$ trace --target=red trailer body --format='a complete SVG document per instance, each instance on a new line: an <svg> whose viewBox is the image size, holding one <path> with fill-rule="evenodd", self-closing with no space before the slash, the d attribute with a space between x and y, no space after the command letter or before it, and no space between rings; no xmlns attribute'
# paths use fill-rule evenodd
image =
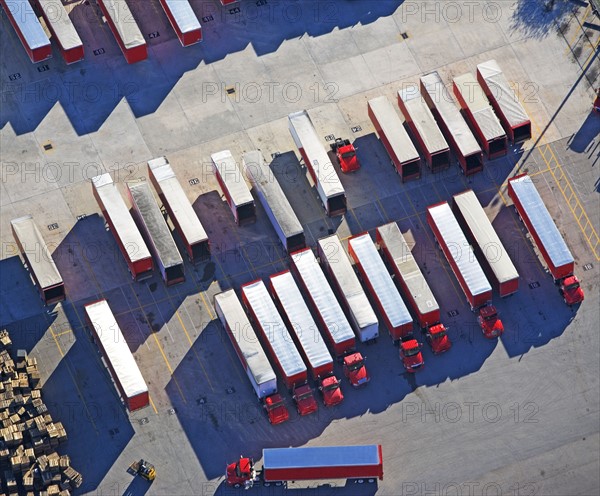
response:
<svg viewBox="0 0 600 496"><path fill-rule="evenodd" d="M215 175L234 217L235 222L240 226L256 221L256 214L255 203L253 198L242 174L230 151L226 150L211 155L212 162Z"/></svg>
<svg viewBox="0 0 600 496"><path fill-rule="evenodd" d="M314 447L290 448L263 449L263 479L268 482L280 481L305 480L375 478L383 479L383 471L382 450L380 445L366 446Z"/></svg>
<svg viewBox="0 0 600 496"><path fill-rule="evenodd" d="M531 138L531 122L525 110L521 104L516 94L495 59L477 65L477 79L484 91L501 122L509 138L512 143L517 143L525 141Z"/></svg>
<svg viewBox="0 0 600 496"><path fill-rule="evenodd" d="M92 178L93 193L105 219L108 224L123 255L134 280L138 281L152 277L153 261L149 250L125 203L111 177L109 172Z"/></svg>
<svg viewBox="0 0 600 496"><path fill-rule="evenodd" d="M435 298L413 256L397 224L393 222L376 228L376 240L384 256L392 270L403 291L417 317L420 327L424 329L432 325L440 322L440 308Z"/></svg>
<svg viewBox="0 0 600 496"><path fill-rule="evenodd" d="M134 63L147 59L147 45L126 1L124 0L96 0L101 9L118 44L126 60L130 64Z"/></svg>
<svg viewBox="0 0 600 496"><path fill-rule="evenodd" d="M401 120L390 101L384 96L382 96L368 101L368 114L383 145L392 161L394 167L396 171L400 176L403 182L410 179L418 179L421 175L421 160L417 151L404 128Z"/></svg>
<svg viewBox="0 0 600 496"><path fill-rule="evenodd" d="M395 341L411 335L413 331L413 320L381 258L369 234L365 233L348 239L348 253L357 265L363 281L367 287L377 307L385 322L391 337Z"/></svg>
<svg viewBox="0 0 600 496"><path fill-rule="evenodd" d="M490 160L507 155L507 137L497 117L489 103L482 88L472 74L468 73L453 79L453 87L454 93L474 134Z"/></svg>
<svg viewBox="0 0 600 496"><path fill-rule="evenodd" d="M220 0L222 5L224 6L239 2L239 0Z"/></svg>
<svg viewBox="0 0 600 496"><path fill-rule="evenodd" d="M58 43L63 58L67 64L70 64L84 59L84 51L83 44L65 8L60 0L36 0L38 6L47 26L51 32L54 40Z"/></svg>
<svg viewBox="0 0 600 496"><path fill-rule="evenodd" d="M516 292L519 286L519 275L487 216L472 189L453 196L453 209L457 219L475 250L486 272L498 290L502 298Z"/></svg>
<svg viewBox="0 0 600 496"><path fill-rule="evenodd" d="M164 156L148 161L148 168L149 178L163 203L174 226L183 241L190 262L196 264L210 259L210 243L206 232L168 161Z"/></svg>
<svg viewBox="0 0 600 496"><path fill-rule="evenodd" d="M449 144L459 163L462 171L466 176L471 175L483 170L483 153L472 132L460 112L438 73L434 72L420 78L421 94L431 110L444 136Z"/></svg>
<svg viewBox="0 0 600 496"><path fill-rule="evenodd" d="M432 172L437 172L450 166L450 152L449 147L425 101L416 88L406 88L408 89L398 91L398 105L425 159L426 163Z"/></svg>
<svg viewBox="0 0 600 496"><path fill-rule="evenodd" d="M492 301L492 289L468 242L447 202L441 203L427 207L427 221L434 234L437 241L456 277L470 305L472 310L482 307Z"/></svg>
<svg viewBox="0 0 600 496"><path fill-rule="evenodd" d="M65 292L64 283L62 278L41 233L30 215L11 220L11 227L13 235L18 247L26 262L29 272L35 283L40 294L42 301L47 305L59 302L65 300Z"/></svg>
<svg viewBox="0 0 600 496"><path fill-rule="evenodd" d="M534 240L554 280L558 281L574 274L574 258L554 222L532 180L527 174L521 174L508 180L508 193L514 204L515 208Z"/></svg>
<svg viewBox="0 0 600 496"><path fill-rule="evenodd" d="M51 44L28 0L0 0L9 20L27 53L31 61L35 63L48 59L52 56L52 51Z"/></svg>
<svg viewBox="0 0 600 496"><path fill-rule="evenodd" d="M241 286L242 299L254 322L259 330L268 350L280 373L288 390L307 382L307 369L283 321L262 280L258 280Z"/></svg>
<svg viewBox="0 0 600 496"><path fill-rule="evenodd" d="M347 319L311 249L307 248L291 254L292 267L302 285L307 293L332 349L337 357L341 357L356 348L355 335Z"/></svg>
<svg viewBox="0 0 600 496"><path fill-rule="evenodd" d="M188 0L159 0L170 22L177 35L182 46L188 46L196 43L202 41L202 35L201 26Z"/></svg>
<svg viewBox="0 0 600 496"><path fill-rule="evenodd" d="M131 351L106 300L102 299L85 305L86 322L110 372L122 398L131 412L149 405L149 395L147 386Z"/></svg>

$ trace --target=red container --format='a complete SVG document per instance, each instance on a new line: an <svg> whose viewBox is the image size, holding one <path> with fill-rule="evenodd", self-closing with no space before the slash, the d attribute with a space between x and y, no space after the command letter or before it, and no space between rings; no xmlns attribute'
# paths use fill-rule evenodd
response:
<svg viewBox="0 0 600 496"><path fill-rule="evenodd" d="M18 36L30 59L34 64L52 57L52 50L50 41L46 35L37 17L28 1L17 2L13 1L7 4L6 0L0 0L9 20Z"/></svg>
<svg viewBox="0 0 600 496"><path fill-rule="evenodd" d="M96 0L100 7L119 46L128 63L132 64L146 59L148 55L147 52L147 45L141 32L125 0L117 0L107 6L104 0Z"/></svg>

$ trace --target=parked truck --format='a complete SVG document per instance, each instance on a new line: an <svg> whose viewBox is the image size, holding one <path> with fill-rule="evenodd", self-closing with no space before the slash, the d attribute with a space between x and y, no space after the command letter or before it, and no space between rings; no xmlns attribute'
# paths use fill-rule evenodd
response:
<svg viewBox="0 0 600 496"><path fill-rule="evenodd" d="M517 291L519 286L519 275L507 252L488 218L475 193L471 189L453 196L453 210L458 221L472 246L482 266L497 289L501 297L509 296Z"/></svg>
<svg viewBox="0 0 600 496"><path fill-rule="evenodd" d="M50 41L32 7L29 0L0 0L0 2L9 20L28 55L32 63L37 63L52 57L52 49Z"/></svg>
<svg viewBox="0 0 600 496"><path fill-rule="evenodd" d="M104 299L85 304L84 308L87 325L109 371L122 399L130 411L134 411L149 405L149 394L147 385L140 371L136 361L127 343L107 301Z"/></svg>
<svg viewBox="0 0 600 496"><path fill-rule="evenodd" d="M509 138L512 143L519 143L527 140L531 138L531 122L517 95L510 84L496 60L492 59L477 65L477 79L484 91Z"/></svg>
<svg viewBox="0 0 600 496"><path fill-rule="evenodd" d="M328 216L335 216L343 214L347 211L345 190L336 172L307 112L302 111L289 114L288 121L289 130L309 172L323 206Z"/></svg>
<svg viewBox="0 0 600 496"><path fill-rule="evenodd" d="M255 202L236 162L229 150L224 150L211 155L212 162L215 175L233 215L236 223L239 226L254 222L256 218Z"/></svg>
<svg viewBox="0 0 600 496"><path fill-rule="evenodd" d="M434 234L436 242L445 256L466 297L472 311L478 311L478 321L484 335L488 338L498 337L503 333L504 328L496 310L492 305L492 288L475 255L447 202L441 202L427 208L427 221Z"/></svg>
<svg viewBox="0 0 600 496"><path fill-rule="evenodd" d="M371 305L346 253L338 236L335 234L318 240L317 246L320 262L338 294L343 307L359 341L364 343L375 340L379 335L379 323Z"/></svg>
<svg viewBox="0 0 600 496"><path fill-rule="evenodd" d="M41 233L30 214L16 219L11 220L11 227L14 239L24 259L30 274L37 287L40 296L45 305L49 305L65 300L65 291L64 282L47 245Z"/></svg>
<svg viewBox="0 0 600 496"><path fill-rule="evenodd" d="M61 53L66 64L70 64L84 59L84 49L83 44L62 2L54 0L35 0L39 10L43 17L48 30L51 32L53 40L57 42Z"/></svg>
<svg viewBox="0 0 600 496"><path fill-rule="evenodd" d="M312 390L308 384L307 369L292 339L284 322L268 292L263 280L259 280L242 285L241 289L243 301L254 323L258 329L264 344L281 375L288 391L292 392L298 413L303 416L317 411L317 404L313 395Z"/></svg>
<svg viewBox="0 0 600 496"><path fill-rule="evenodd" d="M311 249L307 248L291 254L292 267L308 295L313 308L319 319L327 340L336 357L343 362L344 373L353 386L361 386L370 380L364 361L364 357L356 350L356 342L353 330L347 319Z"/></svg>
<svg viewBox="0 0 600 496"><path fill-rule="evenodd" d="M384 257L392 271L399 286L417 318L420 327L424 334L435 355L446 351L451 348L451 342L447 333L447 329L441 321L440 308L396 222L392 222L376 228L376 240Z"/></svg>
<svg viewBox="0 0 600 496"><path fill-rule="evenodd" d="M217 315L229 337L239 359L249 379L255 394L261 402L267 414L270 423L274 425L282 423L289 419L289 413L280 395L277 391L277 378L238 298L234 290L230 289L214 296L214 305Z"/></svg>
<svg viewBox="0 0 600 496"><path fill-rule="evenodd" d="M131 64L147 59L147 45L138 25L126 1L127 0L96 0L127 62Z"/></svg>
<svg viewBox="0 0 600 496"><path fill-rule="evenodd" d="M445 86L438 72L433 72L420 78L421 94L431 110L442 132L459 163L462 173L466 176L472 175L483 170L483 153L472 132L461 114L454 100Z"/></svg>
<svg viewBox="0 0 600 496"><path fill-rule="evenodd" d="M331 150L335 153L337 159L341 170L345 173L356 171L361 167L357 157L355 148L349 139L336 138L334 142L330 146Z"/></svg>
<svg viewBox="0 0 600 496"><path fill-rule="evenodd" d="M151 277L153 272L153 263L151 254L123 199L108 172L92 178L93 194L112 233L124 257L133 280L140 281Z"/></svg>
<svg viewBox="0 0 600 496"><path fill-rule="evenodd" d="M306 246L304 229L269 165L265 163L264 157L260 151L251 151L243 155L243 165L245 173L252 185L253 189L265 211L279 239L287 253L301 249Z"/></svg>
<svg viewBox="0 0 600 496"><path fill-rule="evenodd" d="M450 163L450 152L449 147L436 122L429 108L416 87L398 91L398 105L408 125L429 168L433 173L449 167Z"/></svg>
<svg viewBox="0 0 600 496"><path fill-rule="evenodd" d="M164 156L148 161L148 174L151 181L185 247L188 258L191 263L196 264L210 259L210 246L209 239L205 230L194 210L187 196L168 161Z"/></svg>
<svg viewBox="0 0 600 496"><path fill-rule="evenodd" d="M584 293L579 280L574 274L574 258L555 224L530 176L526 174L520 174L508 180L508 194L514 203L514 207L519 217L525 225L540 252L555 283L559 285L559 291L566 304L573 305L580 303L584 300Z"/></svg>
<svg viewBox="0 0 600 496"><path fill-rule="evenodd" d="M147 181L135 183L127 183L128 192L138 224L153 255L164 283L169 286L185 281L183 260L174 241L170 231L152 193Z"/></svg>
<svg viewBox="0 0 600 496"><path fill-rule="evenodd" d="M159 0L182 46L188 46L202 41L202 32L200 23L190 4L189 0Z"/></svg>
<svg viewBox="0 0 600 496"><path fill-rule="evenodd" d="M277 302L305 363L310 369L312 377L321 393L324 404L329 407L340 403L344 399L340 382L333 372L333 360L314 320L290 271L289 270L270 276L270 282L273 299Z"/></svg>
<svg viewBox="0 0 600 496"><path fill-rule="evenodd" d="M469 73L453 78L453 90L467 121L489 160L507 155L507 136L487 99L483 90L474 76Z"/></svg>
<svg viewBox="0 0 600 496"><path fill-rule="evenodd" d="M262 471L259 473L252 458L243 457L226 466L225 481L228 486L249 488L262 479L266 485L275 482L314 480L353 479L363 482L365 480L383 479L383 458L381 445L367 445L365 446L340 446L318 447L279 448L263 449Z"/></svg>
<svg viewBox="0 0 600 496"><path fill-rule="evenodd" d="M400 357L405 368L409 372L414 372L423 366L424 362L420 350L421 346L413 336L413 322L409 312L368 233L364 233L350 238L348 242L348 249L350 256L356 264L363 281L367 287L385 323L389 333L394 343L400 342Z"/></svg>
<svg viewBox="0 0 600 496"><path fill-rule="evenodd" d="M402 123L401 119L391 103L386 96L381 96L368 101L368 114L380 140L387 152L390 158L395 171L400 175L402 182L412 179L418 179L421 175L421 160L417 151Z"/></svg>

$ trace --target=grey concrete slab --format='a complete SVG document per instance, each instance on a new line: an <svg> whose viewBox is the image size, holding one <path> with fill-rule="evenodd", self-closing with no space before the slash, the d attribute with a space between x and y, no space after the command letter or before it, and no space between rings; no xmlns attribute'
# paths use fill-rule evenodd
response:
<svg viewBox="0 0 600 496"><path fill-rule="evenodd" d="M374 50L364 55L364 58L369 69L379 85L385 85L404 78L408 76L419 74L421 72L413 54L409 48L408 43L398 43Z"/></svg>

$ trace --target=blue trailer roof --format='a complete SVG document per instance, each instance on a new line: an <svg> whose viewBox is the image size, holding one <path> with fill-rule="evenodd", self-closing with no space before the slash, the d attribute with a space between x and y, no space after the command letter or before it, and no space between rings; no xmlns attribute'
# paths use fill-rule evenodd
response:
<svg viewBox="0 0 600 496"><path fill-rule="evenodd" d="M381 464L378 445L368 445L364 446L338 446L316 447L282 448L275 448L263 449L263 465L265 469L307 468L326 467L336 467L359 466L371 465L375 466Z"/></svg>

